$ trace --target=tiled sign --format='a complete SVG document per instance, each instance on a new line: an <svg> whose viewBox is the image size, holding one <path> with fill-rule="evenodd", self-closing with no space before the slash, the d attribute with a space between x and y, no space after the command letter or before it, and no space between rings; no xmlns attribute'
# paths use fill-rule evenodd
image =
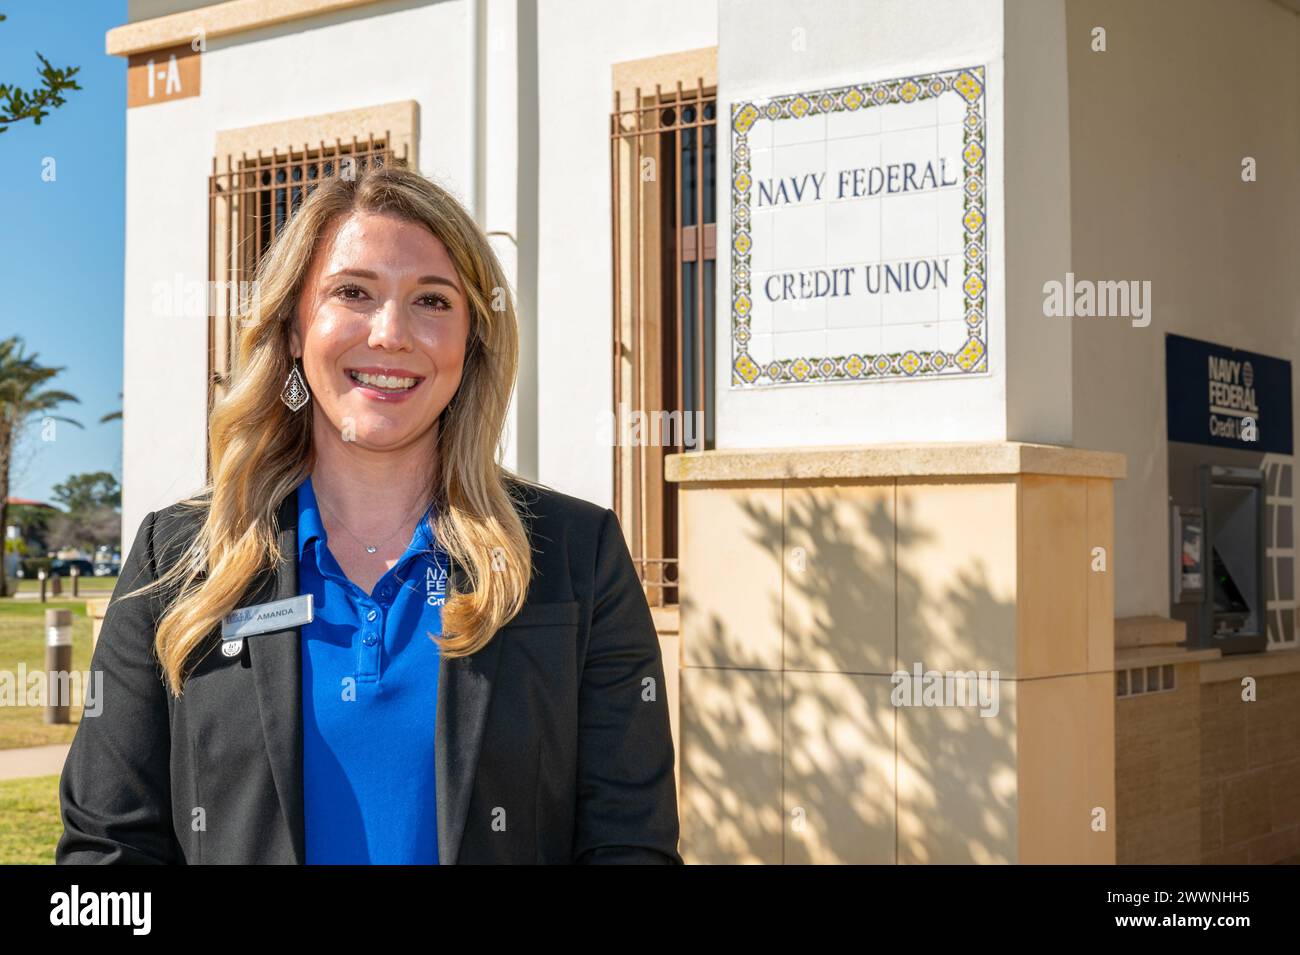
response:
<svg viewBox="0 0 1300 955"><path fill-rule="evenodd" d="M732 382L737 386L949 376L987 372L985 71L976 67L734 103L732 109Z"/></svg>

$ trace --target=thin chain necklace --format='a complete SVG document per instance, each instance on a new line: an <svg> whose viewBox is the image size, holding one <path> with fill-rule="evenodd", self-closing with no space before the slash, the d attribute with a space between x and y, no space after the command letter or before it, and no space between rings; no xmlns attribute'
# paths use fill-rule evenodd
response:
<svg viewBox="0 0 1300 955"><path fill-rule="evenodd" d="M376 553L379 547L386 543L401 530L406 527L410 518L409 514L395 530L376 544L367 544L356 535L342 520L336 511L317 495L317 500L326 505L342 528L360 544L364 547L367 553L372 554Z"/></svg>

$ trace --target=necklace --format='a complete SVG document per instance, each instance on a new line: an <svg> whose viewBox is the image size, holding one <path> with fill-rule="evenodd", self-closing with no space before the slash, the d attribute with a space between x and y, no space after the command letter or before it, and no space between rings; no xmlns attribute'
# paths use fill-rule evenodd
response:
<svg viewBox="0 0 1300 955"><path fill-rule="evenodd" d="M364 547L367 553L372 554L376 553L379 547L386 543L401 530L406 527L410 518L409 514L399 525L395 530L382 540L375 544L367 544L345 524L333 508L326 504L327 509L331 511L341 527L360 544ZM317 495L317 499L320 503L325 504L324 500Z"/></svg>

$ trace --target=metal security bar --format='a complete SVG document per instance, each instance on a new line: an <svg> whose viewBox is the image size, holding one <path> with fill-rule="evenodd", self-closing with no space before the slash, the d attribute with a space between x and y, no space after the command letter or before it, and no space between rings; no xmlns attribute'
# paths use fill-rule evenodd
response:
<svg viewBox="0 0 1300 955"><path fill-rule="evenodd" d="M318 182L337 176L354 177L372 165L407 164L407 147L398 157L389 149L390 133L379 139L370 134L363 141L354 136L350 143L337 139L332 145L323 142L272 149L269 154L225 156L223 171L214 155L209 185L209 296L207 340L208 410L226 393L238 372L236 321L241 308L249 304L256 267L301 203Z"/></svg>
<svg viewBox="0 0 1300 955"><path fill-rule="evenodd" d="M663 478L663 459L668 452L713 448L714 289L716 252L716 90L697 78L695 87L664 91L659 83L652 94L636 87L634 104L626 109L617 90L610 122L612 203L614 427L612 457L615 511L630 538L629 545L648 598L655 606L677 604L677 487Z"/></svg>

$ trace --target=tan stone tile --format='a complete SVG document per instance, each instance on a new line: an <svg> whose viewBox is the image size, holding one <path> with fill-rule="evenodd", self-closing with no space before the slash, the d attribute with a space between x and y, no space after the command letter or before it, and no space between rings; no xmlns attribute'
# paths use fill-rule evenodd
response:
<svg viewBox="0 0 1300 955"><path fill-rule="evenodd" d="M682 542L680 554L682 661L684 666L722 666L772 670L781 669L782 491L779 485L741 485L737 486L683 486L680 497Z"/></svg>
<svg viewBox="0 0 1300 955"><path fill-rule="evenodd" d="M681 850L685 862L715 864L754 863L780 864L782 858L781 741L782 702L780 673L687 667L679 674L682 695L680 808Z"/></svg>
<svg viewBox="0 0 1300 955"><path fill-rule="evenodd" d="M1002 679L996 686L997 714L983 717L980 707L903 706L898 709L898 791L899 863L1015 863L1021 836L1017 818L1017 748L1016 731L1018 682ZM975 680L967 680L967 699L975 698L979 688Z"/></svg>
<svg viewBox="0 0 1300 955"><path fill-rule="evenodd" d="M1108 479L1085 479L1087 520L1085 544L1089 552L1089 573L1087 579L1087 671L1092 672L1112 671L1114 667L1115 636L1114 597L1114 482ZM1105 569L1103 573L1093 568L1101 564L1094 559L1093 548L1102 547Z"/></svg>
<svg viewBox="0 0 1300 955"><path fill-rule="evenodd" d="M1103 759L1091 767L1085 755L1099 750L1105 743L1090 743L1088 737L1092 727L1104 727L1108 721L1097 689L1088 686L1090 680L1099 686L1105 675L1075 675L1017 682L1018 803L1020 840L1019 863L1078 863L1113 860L1114 778L1102 778ZM1105 810L1107 832L1093 830L1096 809Z"/></svg>
<svg viewBox="0 0 1300 955"><path fill-rule="evenodd" d="M890 677L846 674L789 672L785 673L784 774L785 863L792 864L892 864L895 860L895 709L890 702Z"/></svg>
<svg viewBox="0 0 1300 955"><path fill-rule="evenodd" d="M929 670L998 670L1004 680L1016 676L1016 482L1015 478L947 479L899 479L897 495L898 550L898 667L908 671L916 661Z"/></svg>
<svg viewBox="0 0 1300 955"><path fill-rule="evenodd" d="M1088 605L1092 571L1087 519L1088 490L1084 480L1040 475L1021 476L1018 516L1017 639L1018 654L1016 675L1023 679L1087 672L1089 648Z"/></svg>
<svg viewBox="0 0 1300 955"><path fill-rule="evenodd" d="M895 632L894 485L891 480L805 486L794 482L785 487L784 632L784 662L786 669L887 674L895 669Z"/></svg>

